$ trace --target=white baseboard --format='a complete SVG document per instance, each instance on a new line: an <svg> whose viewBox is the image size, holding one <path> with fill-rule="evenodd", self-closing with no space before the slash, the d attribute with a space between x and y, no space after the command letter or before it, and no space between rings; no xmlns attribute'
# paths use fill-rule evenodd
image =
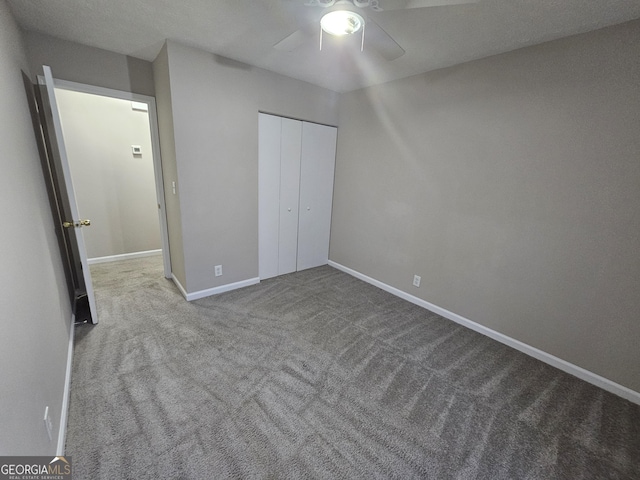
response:
<svg viewBox="0 0 640 480"><path fill-rule="evenodd" d="M522 352L552 366L632 402L640 405L640 393L619 384L576 365L510 337L475 322L389 285L333 261L327 263L333 267L390 293L431 311L457 323Z"/></svg>
<svg viewBox="0 0 640 480"><path fill-rule="evenodd" d="M186 291L177 278L172 273L172 279L180 291L184 298L188 301L196 300L202 298L241 288L254 285L260 282L259 277L249 279L204 290L188 293Z"/></svg>
<svg viewBox="0 0 640 480"><path fill-rule="evenodd" d="M130 253L99 257L90 258L87 260L89 265L103 263L112 262L131 259L151 256L158 255L162 254L162 249L156 249L158 250L153 250L136 252Z"/></svg>
<svg viewBox="0 0 640 480"><path fill-rule="evenodd" d="M65 378L63 399L60 417L58 440L57 445L56 456L64 456L65 451L66 435L69 408L72 368L75 325L75 314L72 314L70 328L66 372Z"/></svg>

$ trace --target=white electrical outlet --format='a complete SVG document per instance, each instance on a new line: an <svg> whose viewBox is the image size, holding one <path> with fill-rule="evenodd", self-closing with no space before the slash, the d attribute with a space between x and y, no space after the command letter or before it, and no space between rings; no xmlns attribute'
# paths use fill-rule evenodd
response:
<svg viewBox="0 0 640 480"><path fill-rule="evenodd" d="M414 275L413 284L416 287L420 287L421 279L421 277L417 275Z"/></svg>
<svg viewBox="0 0 640 480"><path fill-rule="evenodd" d="M48 405L45 409L44 418L43 418L46 430L50 441L52 441L52 435L53 427L51 418L49 414L49 409Z"/></svg>
<svg viewBox="0 0 640 480"><path fill-rule="evenodd" d="M222 276L222 265L218 265L216 266L215 267L215 277Z"/></svg>

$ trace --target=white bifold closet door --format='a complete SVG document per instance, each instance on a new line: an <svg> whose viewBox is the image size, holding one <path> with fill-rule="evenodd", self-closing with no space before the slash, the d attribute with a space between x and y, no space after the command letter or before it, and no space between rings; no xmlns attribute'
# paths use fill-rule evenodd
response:
<svg viewBox="0 0 640 480"><path fill-rule="evenodd" d="M282 118L280 170L279 226L278 259L278 274L285 274L297 271L298 235L299 200L300 186L302 127L302 122L290 119Z"/></svg>
<svg viewBox="0 0 640 480"><path fill-rule="evenodd" d="M328 260L331 218L337 132L336 128L307 122L303 122L302 129L302 136L300 178L300 190L297 265L297 270L301 270L327 264Z"/></svg>
<svg viewBox="0 0 640 480"><path fill-rule="evenodd" d="M327 264L328 257L337 132L337 128L260 113L259 118L259 274L261 279Z"/></svg>

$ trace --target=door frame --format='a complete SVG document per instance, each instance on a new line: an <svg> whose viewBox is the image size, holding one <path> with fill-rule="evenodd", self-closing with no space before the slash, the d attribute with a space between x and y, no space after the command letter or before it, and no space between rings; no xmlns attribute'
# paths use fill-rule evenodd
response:
<svg viewBox="0 0 640 480"><path fill-rule="evenodd" d="M161 237L164 272L165 278L171 279L171 269L168 231L162 167L159 138L159 133L156 104L155 98L151 96L80 83L64 80L54 79L54 86L61 89L119 99L146 104L148 108L148 114L151 138L154 173L156 188L156 198L159 212L160 230Z"/></svg>

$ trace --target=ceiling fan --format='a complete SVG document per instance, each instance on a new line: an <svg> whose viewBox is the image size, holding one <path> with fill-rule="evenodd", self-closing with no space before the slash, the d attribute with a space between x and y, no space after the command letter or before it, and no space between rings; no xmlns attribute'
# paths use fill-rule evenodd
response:
<svg viewBox="0 0 640 480"><path fill-rule="evenodd" d="M323 33L338 37L361 33L361 51L365 45L376 50L385 60L393 60L404 55L405 50L371 18L387 11L477 3L480 0L282 0L296 17L300 25L300 29L289 35L274 45L275 49L283 51L293 51L309 41L319 31L320 46L322 50Z"/></svg>

